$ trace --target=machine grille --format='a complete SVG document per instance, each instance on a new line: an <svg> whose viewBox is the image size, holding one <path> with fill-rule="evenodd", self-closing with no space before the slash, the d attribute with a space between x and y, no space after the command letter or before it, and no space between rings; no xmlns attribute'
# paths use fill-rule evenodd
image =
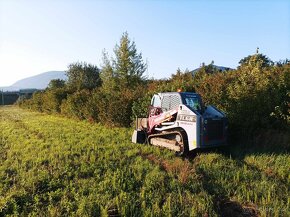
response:
<svg viewBox="0 0 290 217"><path fill-rule="evenodd" d="M166 111L170 110L170 96L164 96L162 102L161 106L163 111L165 112Z"/></svg>
<svg viewBox="0 0 290 217"><path fill-rule="evenodd" d="M167 95L169 96L164 96L162 102L161 106L163 111L167 111L177 108L180 103L181 105L181 99L179 95Z"/></svg>
<svg viewBox="0 0 290 217"><path fill-rule="evenodd" d="M174 109L178 107L179 104L181 104L181 101L179 96L177 95L172 95L171 98L170 109Z"/></svg>
<svg viewBox="0 0 290 217"><path fill-rule="evenodd" d="M208 140L219 140L223 138L223 121L221 120L208 120L207 127L208 136Z"/></svg>

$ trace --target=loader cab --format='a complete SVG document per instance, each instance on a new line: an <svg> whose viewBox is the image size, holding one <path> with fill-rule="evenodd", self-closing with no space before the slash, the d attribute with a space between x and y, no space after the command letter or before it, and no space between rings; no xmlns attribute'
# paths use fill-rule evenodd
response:
<svg viewBox="0 0 290 217"><path fill-rule="evenodd" d="M160 111L156 113L160 113L175 109L181 104L183 104L187 106L192 110L201 114L203 110L202 101L200 95L195 93L187 92L170 92L168 93L164 93L154 94L154 95L151 100L151 104L150 109L151 111L155 107L154 111L155 111L157 107Z"/></svg>

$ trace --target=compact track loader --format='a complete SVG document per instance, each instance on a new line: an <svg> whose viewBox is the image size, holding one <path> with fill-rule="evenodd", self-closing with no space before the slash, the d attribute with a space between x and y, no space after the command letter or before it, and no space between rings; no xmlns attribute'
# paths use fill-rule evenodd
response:
<svg viewBox="0 0 290 217"><path fill-rule="evenodd" d="M195 149L221 146L226 144L227 140L227 119L225 114L214 106L203 106L201 98L199 94L188 92L168 92L155 94L152 98L151 103L149 108L148 117L140 118L136 118L136 128L132 136L132 143L148 143L152 145L161 146L172 150L181 155L183 155Z"/></svg>

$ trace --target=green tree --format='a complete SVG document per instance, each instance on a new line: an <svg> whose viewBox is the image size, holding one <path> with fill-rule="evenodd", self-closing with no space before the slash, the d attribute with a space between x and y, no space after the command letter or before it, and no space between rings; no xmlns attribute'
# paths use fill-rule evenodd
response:
<svg viewBox="0 0 290 217"><path fill-rule="evenodd" d="M190 92L194 90L193 87L193 78L192 73L187 70L187 69L183 72L178 68L176 72L176 74L172 74L171 77L171 78L167 84L167 86L170 86L170 88L167 88L171 91L178 91L178 90Z"/></svg>
<svg viewBox="0 0 290 217"><path fill-rule="evenodd" d="M98 116L100 122L110 125L119 126L129 126L130 124L132 113L132 103L144 95L146 82L143 75L146 70L147 66L143 61L141 53L138 54L135 43L130 40L126 31L120 39L120 44L115 45L114 53L114 57L110 60L107 53L103 51L103 62L100 76L102 80L102 86L100 89L99 100L97 100Z"/></svg>
<svg viewBox="0 0 290 217"><path fill-rule="evenodd" d="M111 90L115 90L116 88L116 80L114 70L108 56L108 54L104 49L103 54L103 63L102 68L100 73L100 77L102 81L102 88L104 92L108 92Z"/></svg>
<svg viewBox="0 0 290 217"><path fill-rule="evenodd" d="M74 92L75 93L69 95L66 100L64 100L60 107L61 111L62 114L79 119L96 120L97 113L96 112L96 107L94 103L96 103L93 96L93 92L85 89L80 91Z"/></svg>
<svg viewBox="0 0 290 217"><path fill-rule="evenodd" d="M53 79L49 82L48 87L48 89L54 89L61 88L65 87L65 80L59 79Z"/></svg>
<svg viewBox="0 0 290 217"><path fill-rule="evenodd" d="M239 61L240 66L237 68L244 67L259 67L260 69L263 68L271 66L273 66L274 62L267 57L268 56L261 54L257 53L253 55L247 55L249 56L245 57Z"/></svg>
<svg viewBox="0 0 290 217"><path fill-rule="evenodd" d="M113 67L118 83L121 87L133 87L137 85L142 82L143 78L143 75L147 68L147 65L143 62L142 55L142 54L137 52L136 46L134 40L132 43L130 39L127 32L124 32L120 40L120 44L115 47L114 51L115 55L115 59L113 59Z"/></svg>
<svg viewBox="0 0 290 217"><path fill-rule="evenodd" d="M56 89L46 90L42 95L43 102L42 105L42 109L44 112L51 113L59 113L60 111L60 107L63 100L66 99L67 95L68 95L67 91L63 88L58 88Z"/></svg>
<svg viewBox="0 0 290 217"><path fill-rule="evenodd" d="M215 74L219 72L220 72L218 68L214 66L214 61L211 62L211 63L207 65L204 63L202 63L201 67L195 71L193 71L193 77L194 89L196 89L200 88L200 85L202 85L202 81L208 77L210 75Z"/></svg>
<svg viewBox="0 0 290 217"><path fill-rule="evenodd" d="M68 66L68 70L66 72L68 79L67 83L69 87L78 90L78 91L84 89L92 89L101 85L101 80L99 75L99 71L98 67L91 64L87 64L86 62L75 62L77 63L73 63Z"/></svg>

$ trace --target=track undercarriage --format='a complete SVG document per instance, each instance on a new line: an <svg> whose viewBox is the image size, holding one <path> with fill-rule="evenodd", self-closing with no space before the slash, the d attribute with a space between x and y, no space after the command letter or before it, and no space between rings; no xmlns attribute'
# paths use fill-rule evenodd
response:
<svg viewBox="0 0 290 217"><path fill-rule="evenodd" d="M158 146L164 147L174 151L181 155L186 153L187 151L187 138L185 132L181 130L175 130L171 131L163 131L160 133L158 133L152 134L148 136L148 140L149 144L153 145Z"/></svg>

